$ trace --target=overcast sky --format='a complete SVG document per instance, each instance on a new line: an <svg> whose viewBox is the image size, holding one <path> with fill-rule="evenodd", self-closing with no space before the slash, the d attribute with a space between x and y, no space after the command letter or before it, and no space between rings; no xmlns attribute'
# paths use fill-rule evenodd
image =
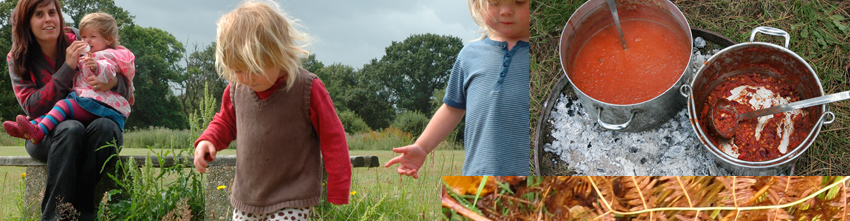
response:
<svg viewBox="0 0 850 221"><path fill-rule="evenodd" d="M330 0L277 0L281 7L289 16L300 20L303 31L311 35L314 43L307 49L317 55L317 59L327 65L338 63L346 64L358 69L374 58L380 59L384 54L384 49L394 41L400 42L413 34L429 33L454 36L462 39L464 44L479 37L478 26L473 22L468 10L467 1L461 0L365 0L358 1ZM171 33L191 52L193 44L197 43L200 48L215 41L216 23L220 17L234 9L242 1L236 0L115 0L115 4L135 16L134 23L143 27L156 27Z"/></svg>

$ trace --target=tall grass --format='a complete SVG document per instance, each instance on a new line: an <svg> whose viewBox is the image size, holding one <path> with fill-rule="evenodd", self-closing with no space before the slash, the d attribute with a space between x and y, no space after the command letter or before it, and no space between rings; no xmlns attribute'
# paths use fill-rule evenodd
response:
<svg viewBox="0 0 850 221"><path fill-rule="evenodd" d="M431 153L419 173L419 179L398 175L394 166L389 168L354 168L352 172L352 182L350 200L350 205L333 205L323 202L314 208L313 218L325 220L439 220L440 196L440 188L441 176L459 176L463 159L463 152L455 150L438 150ZM393 154L389 156L380 156L382 161L387 161Z"/></svg>
<svg viewBox="0 0 850 221"><path fill-rule="evenodd" d="M101 220L170 220L177 216L179 220L202 220L204 213L204 184L202 175L193 171L179 163L173 166L162 168L164 157L168 156L170 152L160 150L157 154L161 169L157 170L153 169L150 157L146 157L145 164L139 167L135 164L135 160L130 159L125 163L121 162L116 165L116 173L108 174L120 187L109 191L100 205L98 215ZM186 148L174 153L176 159L180 159L187 154ZM112 174L126 174L123 178Z"/></svg>
<svg viewBox="0 0 850 221"><path fill-rule="evenodd" d="M24 144L25 140L23 139L13 137L9 135L2 129L0 129L1 133L0 134L0 146L24 146Z"/></svg>
<svg viewBox="0 0 850 221"><path fill-rule="evenodd" d="M406 146L412 144L415 140L414 136L397 128L391 126L379 131L372 131L347 135L347 140L350 150L391 150L393 148ZM455 130L446 138L447 142L442 142L439 149L454 150L462 150L463 148L462 144L451 142L450 141L456 140L457 130Z"/></svg>
<svg viewBox="0 0 850 221"><path fill-rule="evenodd" d="M152 127L147 129L127 130L124 134L124 148L145 148L150 147L154 149L171 148L181 149L186 148L193 148L194 143L198 135L192 135L191 130L176 130L160 127ZM162 141L172 140L175 142L173 146L168 146L171 145ZM228 148L235 148L235 142L232 142Z"/></svg>

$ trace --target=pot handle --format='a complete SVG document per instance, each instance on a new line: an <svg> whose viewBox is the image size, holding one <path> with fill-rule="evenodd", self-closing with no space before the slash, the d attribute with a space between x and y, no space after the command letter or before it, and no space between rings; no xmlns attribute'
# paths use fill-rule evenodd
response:
<svg viewBox="0 0 850 221"><path fill-rule="evenodd" d="M689 97L691 94L692 93L691 86L687 84L684 84L680 86L680 94L685 97Z"/></svg>
<svg viewBox="0 0 850 221"><path fill-rule="evenodd" d="M785 38L785 48L788 48L790 40L790 36L786 31L776 28L765 26L761 26L753 29L749 41L753 43L756 33L761 33L774 36L780 36Z"/></svg>
<svg viewBox="0 0 850 221"><path fill-rule="evenodd" d="M601 118L601 113L603 109L601 107L597 107L597 123L602 127L608 130L618 131L623 130L629 127L632 120L636 114L638 112L632 112L632 114L629 118L628 121L622 124L611 124L603 122Z"/></svg>
<svg viewBox="0 0 850 221"><path fill-rule="evenodd" d="M826 119L827 116L829 120L825 120L824 119L823 124L826 124L825 125L833 123L835 121L836 117L834 113L830 111L825 111L827 112L823 113L821 118Z"/></svg>

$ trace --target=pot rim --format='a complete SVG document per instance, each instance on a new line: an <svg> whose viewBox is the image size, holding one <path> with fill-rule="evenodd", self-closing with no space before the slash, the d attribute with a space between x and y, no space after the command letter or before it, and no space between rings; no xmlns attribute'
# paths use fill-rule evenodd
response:
<svg viewBox="0 0 850 221"><path fill-rule="evenodd" d="M762 161L748 161L739 159L731 156L722 151L712 143L708 141L707 133L700 127L700 122L697 116L693 89L696 81L702 76L705 69L712 63L721 58L722 55L728 53L732 50L738 50L738 48L751 47L766 47L778 50L783 53L789 54L795 59L804 64L808 71L812 74L814 78L821 96L825 94L823 87L816 73L807 61L794 52L786 48L775 44L764 42L754 42L750 41L737 44L724 48L710 57L703 66L698 69L691 81L683 86L687 86L690 91L687 97L688 113L692 128L703 145L711 153L725 162L738 166L749 168L769 168L779 166L793 161L803 154L813 144L823 125L826 115L833 115L828 110L828 104L819 105L821 110L821 115L805 139L796 147L787 153L779 157L770 160Z"/></svg>
<svg viewBox="0 0 850 221"><path fill-rule="evenodd" d="M575 21L577 13L573 13L568 20L561 32L558 49L560 65L562 69L562 72L566 77L572 87L579 93L584 95L594 103L598 103L610 107L621 107L625 108L634 107L652 102L658 99L672 90L678 90L679 84L686 76L690 69L693 56L692 49L693 51L693 36L689 22L682 11L674 4L668 0L660 0L675 9L681 17L687 27L686 33L691 51L689 51L688 59L684 69L675 82L670 85L668 89L652 98L641 102L629 104L615 104L601 101L586 94L573 83L568 73L563 61L564 57L563 47L564 39L569 36L564 36L568 29L567 27L573 23L569 21ZM588 0L576 9L576 12L590 3L593 0ZM682 85L687 84L686 80Z"/></svg>

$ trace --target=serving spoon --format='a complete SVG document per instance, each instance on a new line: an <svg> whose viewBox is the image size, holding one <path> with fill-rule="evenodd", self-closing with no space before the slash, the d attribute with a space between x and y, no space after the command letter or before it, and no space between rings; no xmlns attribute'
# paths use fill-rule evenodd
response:
<svg viewBox="0 0 850 221"><path fill-rule="evenodd" d="M627 48L620 22L616 6L615 0L607 0L608 5L614 20L617 30L618 30L620 39L623 46L623 49L626 50Z"/></svg>
<svg viewBox="0 0 850 221"><path fill-rule="evenodd" d="M738 113L736 108L732 104L732 102L726 99L720 99L714 103L709 110L711 127L723 138L729 139L733 136L739 122L743 120L751 119L763 116L790 111L844 100L850 99L850 90L832 94L803 100L775 106L768 108L755 110L743 113Z"/></svg>

